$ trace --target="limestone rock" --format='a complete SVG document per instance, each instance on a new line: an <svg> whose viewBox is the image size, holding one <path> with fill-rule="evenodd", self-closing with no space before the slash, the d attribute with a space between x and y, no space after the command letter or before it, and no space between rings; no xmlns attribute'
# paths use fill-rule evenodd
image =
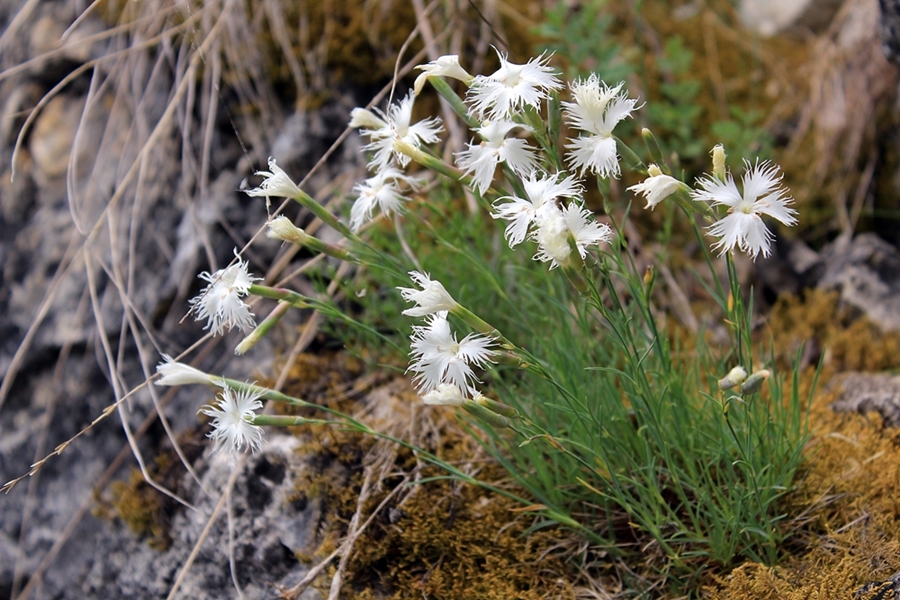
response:
<svg viewBox="0 0 900 600"><path fill-rule="evenodd" d="M844 0L742 0L739 12L745 27L766 37L772 36L788 29L805 29L815 32L821 31L827 27L842 4Z"/></svg>

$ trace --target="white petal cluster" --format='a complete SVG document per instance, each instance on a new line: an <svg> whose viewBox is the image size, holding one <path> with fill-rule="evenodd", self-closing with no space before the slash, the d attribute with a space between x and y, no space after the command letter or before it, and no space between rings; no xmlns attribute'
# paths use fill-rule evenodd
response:
<svg viewBox="0 0 900 600"><path fill-rule="evenodd" d="M687 188L682 182L668 175L663 174L657 165L651 164L648 169L648 177L641 183L626 188L630 191L643 195L647 202L645 209L653 209L661 202L677 191L682 187Z"/></svg>
<svg viewBox="0 0 900 600"><path fill-rule="evenodd" d="M161 377L155 381L155 385L164 386L175 386L195 384L211 384L215 383L216 379L209 375L193 367L176 361L170 355L162 354L164 362L157 364L156 371Z"/></svg>
<svg viewBox="0 0 900 600"><path fill-rule="evenodd" d="M608 242L612 236L612 230L608 225L599 223L593 220L591 211L585 208L579 202L572 202L562 209L555 208L542 216L538 221L538 227L533 236L539 247L534 259L544 262L551 261L551 269L571 263L571 253L573 246L578 252L582 261L587 257L587 247Z"/></svg>
<svg viewBox="0 0 900 600"><path fill-rule="evenodd" d="M252 419L256 416L255 411L261 409L263 405L260 399L261 393L250 390L238 391L225 387L215 406L208 406L198 411L213 419L212 424L213 430L207 435L215 442L213 452L240 453L245 447L253 452L260 449L263 437L262 428L252 423Z"/></svg>
<svg viewBox="0 0 900 600"><path fill-rule="evenodd" d="M465 395L457 386L447 383L441 383L434 389L426 393L422 397L422 401L427 405L450 406L462 406L467 399Z"/></svg>
<svg viewBox="0 0 900 600"><path fill-rule="evenodd" d="M521 138L507 137L514 128L531 129L526 126L507 120L498 119L485 122L477 131L483 142L467 144L466 149L456 154L456 163L467 175L474 173L473 186L482 196L490 186L497 165L501 162L506 162L513 171L521 176L536 169L537 160L534 154L536 149Z"/></svg>
<svg viewBox="0 0 900 600"><path fill-rule="evenodd" d="M474 383L478 381L470 364L483 367L490 362L495 352L489 348L494 344L494 339L478 334L471 333L458 342L455 333L451 332L446 311L432 314L425 326L414 326L411 340L412 360L408 370L418 374L412 379L420 393L426 395L443 383L451 384L460 390L466 390L471 393L475 393Z"/></svg>
<svg viewBox="0 0 900 600"><path fill-rule="evenodd" d="M394 213L402 213L407 200L400 187L401 182L405 183L413 190L418 189L419 182L393 167L383 167L374 176L355 186L354 190L358 195L351 209L350 225L353 232L358 232L361 227L372 219L373 212L376 207L380 209L382 213L388 216Z"/></svg>
<svg viewBox="0 0 900 600"><path fill-rule="evenodd" d="M237 262L226 269L221 269L212 274L204 272L198 276L210 284L190 301L196 316L196 320L206 319L207 323L204 329L210 329L213 335L221 335L226 329L230 330L236 327L243 331L254 328L256 324L248 306L241 299L249 293L250 286L261 278L254 278L249 274L248 263L239 259L236 251Z"/></svg>
<svg viewBox="0 0 900 600"><path fill-rule="evenodd" d="M427 79L431 77L448 77L457 79L467 84L474 78L460 66L459 62L458 55L445 55L424 65L417 66L416 69L422 71L416 79L414 83L414 94L419 96Z"/></svg>
<svg viewBox="0 0 900 600"><path fill-rule="evenodd" d="M521 65L508 62L506 55L497 51L501 65L496 72L487 76L477 74L471 84L467 97L472 107L472 112L480 117L486 117L493 120L508 118L525 106L530 106L538 110L541 101L547 98L550 92L561 89L563 85L555 75L555 70L547 64L550 57L542 55Z"/></svg>
<svg viewBox="0 0 900 600"><path fill-rule="evenodd" d="M391 105L386 114L378 109L374 109L378 114L362 109L352 110L350 126L361 128L361 133L369 137L371 141L362 149L374 152L374 156L368 167L377 172L389 167L394 160L403 168L411 161L409 157L394 150L394 142L398 140L410 144L416 148L420 148L422 144L436 143L440 139L438 135L442 130L440 119L436 117L411 124L412 113L415 95L411 90L408 95L398 103Z"/></svg>
<svg viewBox="0 0 900 600"><path fill-rule="evenodd" d="M277 166L275 159L270 157L268 160L269 171L259 171L255 174L265 178L259 187L244 191L250 196L267 198L272 197L296 198L300 196L301 192L299 188L283 169Z"/></svg>
<svg viewBox="0 0 900 600"><path fill-rule="evenodd" d="M427 316L442 311L452 311L457 307L457 303L439 281L430 279L429 275L413 271L408 273L412 279L422 290L411 288L398 287L404 300L417 303L416 307L404 310L402 314L415 317Z"/></svg>
<svg viewBox="0 0 900 600"><path fill-rule="evenodd" d="M613 129L621 121L630 116L636 106L637 100L627 98L627 91L622 91L623 82L612 88L598 78L595 73L586 79L579 79L570 84L574 102L562 102L567 119L572 127L581 130L587 134L570 140L566 146L571 152L566 159L573 169L580 169L582 176L587 172L592 172L603 178L617 177L621 174L615 140L612 136Z"/></svg>
<svg viewBox="0 0 900 600"><path fill-rule="evenodd" d="M745 161L746 171L742 179L743 195L738 189L730 172L726 173L724 181L713 177L702 177L697 182L701 189L693 191L691 196L695 199L729 207L727 215L708 228L710 234L721 239L712 247L720 250L720 255L738 248L754 259L761 253L765 257L769 255L773 235L764 224L761 215L767 215L788 226L796 224L796 211L789 207L793 202L786 188L782 187L778 166L767 161L753 165Z"/></svg>
<svg viewBox="0 0 900 600"><path fill-rule="evenodd" d="M574 199L579 198L583 192L583 188L572 175L559 181L559 174L545 175L533 171L523 182L526 198L508 196L499 198L494 205L495 212L491 217L509 221L505 233L509 246L513 248L524 240L528 233L529 227L544 216L550 216L549 211L558 210L556 204L559 199L564 198Z"/></svg>

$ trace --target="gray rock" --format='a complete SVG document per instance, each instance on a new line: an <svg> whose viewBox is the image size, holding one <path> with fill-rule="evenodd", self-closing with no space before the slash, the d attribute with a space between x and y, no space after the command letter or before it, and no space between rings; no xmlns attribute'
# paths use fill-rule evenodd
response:
<svg viewBox="0 0 900 600"><path fill-rule="evenodd" d="M862 414L870 412L877 412L882 416L886 425L895 427L900 425L900 376L895 376L880 374L858 373L849 373L842 376L839 381L843 391L839 399L832 404L831 408L838 412L856 412Z"/></svg>
<svg viewBox="0 0 900 600"><path fill-rule="evenodd" d="M820 255L821 274L816 285L821 288L839 290L841 302L858 309L885 331L900 331L900 254L897 249L874 234L858 235L851 240L844 235L824 248Z"/></svg>
<svg viewBox="0 0 900 600"><path fill-rule="evenodd" d="M763 36L769 37L789 29L804 29L817 32L824 30L830 23L839 8L843 5L843 0L742 0L739 10L740 17L745 27Z"/></svg>

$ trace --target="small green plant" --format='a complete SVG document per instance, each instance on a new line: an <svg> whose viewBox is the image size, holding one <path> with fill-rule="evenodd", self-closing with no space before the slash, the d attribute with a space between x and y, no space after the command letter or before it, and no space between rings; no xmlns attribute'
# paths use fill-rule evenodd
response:
<svg viewBox="0 0 900 600"><path fill-rule="evenodd" d="M535 527L558 523L617 556L655 550L669 572L690 586L704 569L730 566L743 559L774 563L787 532L778 502L792 486L806 438L805 400L798 397L797 374L777 372L771 350L756 350L751 336L752 306L740 284L733 253L769 255L772 236L762 216L793 226L797 215L775 164L746 161L740 187L725 165L724 148L715 146L711 172L691 186L673 176L652 132L641 132L649 165L614 133L640 106L621 84L609 85L593 74L568 84L568 100L546 54L519 65L500 54L500 69L491 75L470 76L451 55L424 65L414 90L384 111L354 109L350 122L367 137L373 175L356 187L348 225L303 191L273 160L262 184L249 195L293 198L343 237L342 244L325 243L279 215L268 221L268 236L365 269L343 285L367 309L358 319L337 305L290 290L261 285L240 259L218 273L201 275L210 284L191 304L213 333L254 328L235 349L244 354L293 307L312 309L403 352L393 329L411 330L408 374L426 404L459 408L483 433L478 436L527 493L527 498L486 484L417 447L410 449L464 481L483 485L519 501L539 518ZM656 268L638 266L624 233L631 207L600 220L582 203L586 181L594 183L607 200L610 181L625 169L644 174L644 181L628 189L649 208L679 215L695 234L708 275L697 276L721 314L731 340L724 349L711 345L701 330L688 347L680 344L655 302ZM211 417L216 449L229 452L260 447L263 427L326 422L408 445L340 412L248 383L215 377L167 359L159 368L161 385L207 384L222 387L221 399L203 412ZM413 120L414 101L428 81L478 136L448 164L431 147L441 141L439 119ZM322 419L257 414L265 399L325 412ZM243 300L248 294L275 300L277 307L258 326ZM465 185L482 211L470 214L457 200ZM456 94L444 78L461 79L469 90L464 98ZM387 221L375 213L394 218L396 242L385 238ZM575 133L563 137L562 123ZM727 276L719 279L721 260Z"/></svg>

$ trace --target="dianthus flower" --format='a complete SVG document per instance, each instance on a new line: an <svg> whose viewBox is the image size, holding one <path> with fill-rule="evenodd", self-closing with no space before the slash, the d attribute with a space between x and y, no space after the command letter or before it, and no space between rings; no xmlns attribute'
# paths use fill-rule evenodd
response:
<svg viewBox="0 0 900 600"><path fill-rule="evenodd" d="M572 126L589 134L573 139L565 146L572 151L567 159L572 168L581 170L582 177L586 171L591 171L604 178L619 176L621 172L617 153L616 142L612 135L613 128L621 121L630 116L635 107L637 100L627 98L627 91L622 91L623 82L612 88L600 81L596 74L592 74L589 78L576 80L571 85L574 102L562 102L565 114Z"/></svg>
<svg viewBox="0 0 900 600"><path fill-rule="evenodd" d="M226 328L230 330L237 327L243 331L255 327L253 315L241 298L249 294L249 289L253 282L262 279L252 277L248 270L248 263L240 259L235 249L236 263L225 269L221 269L212 274L204 272L198 276L210 284L189 302L196 312L196 320L208 319L204 329L210 329L213 335L221 335Z"/></svg>
<svg viewBox="0 0 900 600"><path fill-rule="evenodd" d="M262 428L252 423L252 419L256 416L255 411L262 408L261 393L250 390L238 391L225 387L218 399L216 406L208 406L198 411L213 419L212 424L213 429L208 435L214 442L214 452L240 452L245 446L252 451L260 450L263 436Z"/></svg>
<svg viewBox="0 0 900 600"><path fill-rule="evenodd" d="M408 302L414 302L419 306L401 311L404 315L416 317L424 316L443 311L453 311L458 304L439 281L430 279L429 275L420 273L412 270L409 274L414 282L422 288L421 290L399 287L402 298Z"/></svg>
<svg viewBox="0 0 900 600"><path fill-rule="evenodd" d="M215 384L217 379L193 367L176 361L170 356L166 354L162 354L164 362L157 364L156 371L161 377L155 381L155 385L164 386L176 386L194 384Z"/></svg>
<svg viewBox="0 0 900 600"><path fill-rule="evenodd" d="M510 131L517 127L530 130L527 126L504 120L492 120L484 123L477 131L483 142L468 144L466 149L456 154L458 166L467 174L474 173L473 186L482 195L486 192L492 182L496 166L500 162L506 162L513 171L520 175L533 171L537 163L534 153L536 149L520 138L507 137Z"/></svg>
<svg viewBox="0 0 900 600"><path fill-rule="evenodd" d="M438 133L442 130L440 119L436 117L410 124L415 96L412 89L409 94L398 103L391 105L386 113L376 108L377 115L364 109L354 109L351 114L350 126L362 128L361 133L369 137L371 142L362 149L374 152L374 156L368 165L371 170L380 171L390 166L392 159L396 159L400 166L405 167L411 159L404 154L396 152L393 148L394 140L403 140L418 149L423 144L437 143L440 139Z"/></svg>
<svg viewBox="0 0 900 600"><path fill-rule="evenodd" d="M570 239L578 251L582 261L587 257L587 246L608 242L612 236L612 231L609 225L598 223L592 219L592 213L577 202L572 202L562 209L555 208L545 213L538 221L538 227L533 236L540 248L533 259L552 263L550 269L569 264L572 246Z"/></svg>
<svg viewBox="0 0 900 600"><path fill-rule="evenodd" d="M453 384L441 383L434 389L425 394L421 397L424 403L428 405L449 406L462 406L467 399L463 391Z"/></svg>
<svg viewBox="0 0 900 600"><path fill-rule="evenodd" d="M415 95L419 94L424 86L426 79L433 77L450 77L462 81L468 85L473 77L459 65L458 55L445 55L424 65L417 66L415 69L422 71L415 80L414 85L414 91Z"/></svg>
<svg viewBox="0 0 900 600"><path fill-rule="evenodd" d="M661 202L673 194L682 187L688 190L687 186L680 181L662 172L657 165L651 164L648 169L648 177L641 183L628 187L627 190L643 195L647 202L645 209L653 209Z"/></svg>
<svg viewBox="0 0 900 600"><path fill-rule="evenodd" d="M256 174L265 178L259 187L244 191L250 196L268 198L273 196L277 197L292 198L296 199L302 194L301 190L287 174L284 170L277 166L275 159L270 157L268 160L269 171L257 171Z"/></svg>
<svg viewBox="0 0 900 600"><path fill-rule="evenodd" d="M710 234L721 239L712 247L720 250L720 255L733 250L737 247L754 259L761 253L765 257L770 254L770 245L774 236L766 227L760 215L767 215L788 226L797 224L796 211L788 206L793 202L786 188L782 187L778 166L767 161L752 166L745 160L746 171L742 178L743 195L739 192L730 172L726 173L724 181L714 177L704 177L697 180L702 190L694 190L691 195L697 200L708 201L729 207L728 214L708 228Z"/></svg>
<svg viewBox="0 0 900 600"><path fill-rule="evenodd" d="M364 224L371 220L373 211L377 206L386 216L395 213L402 213L404 205L407 200L403 195L399 186L399 182L405 182L413 189L418 189L418 182L414 179L403 174L400 170L393 167L384 167L374 176L355 186L353 191L359 194L351 209L350 223L352 231L356 233Z"/></svg>
<svg viewBox="0 0 900 600"><path fill-rule="evenodd" d="M472 105L472 111L480 117L486 116L490 119L501 119L511 117L514 111L518 111L525 105L538 109L541 101L548 97L548 93L564 87L555 75L555 70L547 64L549 56L542 55L521 65L508 62L506 55L498 51L501 67L490 76L477 75L472 82L467 95L468 100Z"/></svg>
<svg viewBox="0 0 900 600"><path fill-rule="evenodd" d="M412 380L422 395L437 389L441 383L449 383L461 390L475 391L473 383L478 381L469 363L482 367L491 361L494 352L489 348L495 343L493 339L473 332L458 342L455 334L451 332L446 312L441 311L432 315L426 326L414 326L411 340L412 360L408 370L418 374Z"/></svg>
<svg viewBox="0 0 900 600"><path fill-rule="evenodd" d="M559 174L545 176L533 171L529 176L522 181L527 198L523 199L514 196L500 197L494 205L496 212L491 215L495 219L500 218L510 222L505 231L505 235L511 249L523 241L527 234L529 226L547 210L557 209L556 202L559 198L577 198L584 191L574 176L569 176L558 182ZM509 202L500 202L507 199Z"/></svg>

